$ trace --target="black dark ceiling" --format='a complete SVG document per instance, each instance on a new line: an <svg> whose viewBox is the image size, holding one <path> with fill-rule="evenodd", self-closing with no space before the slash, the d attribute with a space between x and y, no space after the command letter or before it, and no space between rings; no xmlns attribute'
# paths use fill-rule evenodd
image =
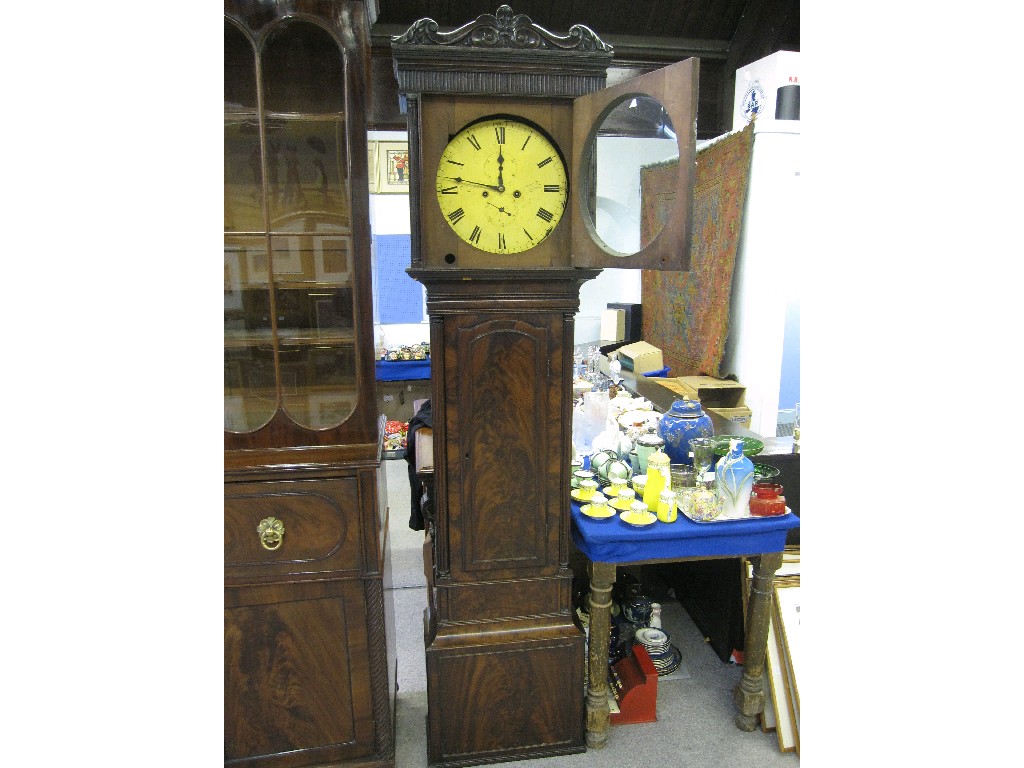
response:
<svg viewBox="0 0 1024 768"><path fill-rule="evenodd" d="M697 56L701 61L698 135L706 139L731 130L735 69L781 50L800 51L800 0L505 0L515 14L526 14L535 23L555 33L564 34L575 24L584 24L615 49L608 80L609 84L675 61ZM379 86L390 68L390 36L400 34L418 19L433 18L444 32L454 29L486 13L493 15L503 0L378 0L378 15L371 29L375 84ZM375 112L377 128L401 127L385 103ZM378 95L391 100L388 84L382 84Z"/></svg>

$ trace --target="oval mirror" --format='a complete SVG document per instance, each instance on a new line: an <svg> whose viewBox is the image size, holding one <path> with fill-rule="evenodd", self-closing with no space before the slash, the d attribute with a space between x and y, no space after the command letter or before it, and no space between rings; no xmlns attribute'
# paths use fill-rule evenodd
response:
<svg viewBox="0 0 1024 768"><path fill-rule="evenodd" d="M597 122L598 128L589 139L583 153L584 177L580 179L581 199L588 225L597 243L611 256L626 257L635 254L655 240L673 211L678 173L679 149L675 128L666 110L658 100L645 94L625 95L611 103Z"/></svg>

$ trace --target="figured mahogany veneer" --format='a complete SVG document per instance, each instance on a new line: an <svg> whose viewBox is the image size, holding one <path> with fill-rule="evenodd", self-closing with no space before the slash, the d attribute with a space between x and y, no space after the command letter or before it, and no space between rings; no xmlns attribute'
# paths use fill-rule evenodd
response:
<svg viewBox="0 0 1024 768"><path fill-rule="evenodd" d="M584 747L583 678L585 637L572 620L568 511L568 435L573 325L580 283L596 275L596 270L461 271L457 274L415 269L409 272L427 285L432 349L444 351L433 363L435 386L433 441L435 452L434 487L436 497L430 568L432 576L425 627L428 688L428 754L431 764L450 766L580 752Z"/></svg>
<svg viewBox="0 0 1024 768"><path fill-rule="evenodd" d="M297 231L299 274L280 252L270 262L274 276L251 274L233 294L226 279L226 300L241 295L239 315L225 314L226 364L241 353L241 366L226 365L225 394L244 403L243 420L226 408L224 512L224 738L225 766L244 768L393 768L396 673L393 608L386 585L388 513L382 465L383 421L376 408L365 116L370 4L352 0L295 0L281 4L226 0L225 11L225 146L250 161L225 178L225 198L247 213L241 235L226 224L226 247L275 243ZM331 251L316 252L307 243L306 219L332 222L334 241L345 243L345 275L324 268ZM291 194L278 186L290 178L306 198L289 202L294 221L274 217L273 211ZM326 145L319 130L329 123L336 131L322 134L344 148L331 163L313 164ZM313 319L293 311L298 295L327 297ZM272 517L284 530L280 539L261 539L259 525ZM244 311L257 295L263 303L258 313ZM322 357L304 354L322 343L327 352ZM308 186L311 178L323 178L323 193ZM318 401L329 415L313 419Z"/></svg>

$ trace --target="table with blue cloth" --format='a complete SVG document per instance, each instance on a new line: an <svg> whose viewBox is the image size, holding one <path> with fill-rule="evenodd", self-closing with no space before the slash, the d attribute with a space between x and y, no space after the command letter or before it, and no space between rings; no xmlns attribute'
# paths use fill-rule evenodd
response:
<svg viewBox="0 0 1024 768"><path fill-rule="evenodd" d="M431 367L429 358L424 360L376 361L376 381L400 381L426 379L431 379Z"/></svg>
<svg viewBox="0 0 1024 768"><path fill-rule="evenodd" d="M611 615L611 593L618 564L634 565L747 556L753 563L754 571L745 623L744 675L732 693L739 712L736 719L737 726L744 731L754 731L766 698L762 682L771 605L774 574L781 565L787 532L799 525L799 518L790 512L782 516L696 523L681 515L672 523L657 522L642 528L630 526L616 516L603 520L595 520L582 514L579 503L571 503L571 533L576 546L590 561L590 615L586 742L591 749L606 746L609 723L607 671Z"/></svg>

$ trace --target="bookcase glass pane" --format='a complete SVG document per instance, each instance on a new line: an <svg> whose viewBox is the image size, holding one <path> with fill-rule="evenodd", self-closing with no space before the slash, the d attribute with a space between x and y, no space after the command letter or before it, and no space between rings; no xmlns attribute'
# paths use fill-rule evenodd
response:
<svg viewBox="0 0 1024 768"><path fill-rule="evenodd" d="M344 112L344 60L342 51L327 31L314 23L300 19L287 19L276 27L268 36L261 52L262 71L264 86L265 111L277 113L304 113L309 114L340 113Z"/></svg>
<svg viewBox="0 0 1024 768"><path fill-rule="evenodd" d="M260 428L271 419L276 409L277 394L270 306L268 257L266 239L262 237L227 237L224 249L225 281L225 369L224 376L225 398L225 431L246 432Z"/></svg>
<svg viewBox="0 0 1024 768"><path fill-rule="evenodd" d="M356 353L354 343L354 308L349 235L320 231L319 225L333 226L331 221L308 217L294 222L294 234L276 235L271 238L278 335L280 346L282 401L285 410L296 423L314 429L335 427L350 415L356 404Z"/></svg>
<svg viewBox="0 0 1024 768"><path fill-rule="evenodd" d="M288 228L288 224L293 217L319 213L327 214L347 227L350 209L347 170L348 159L344 135L344 123L340 118L328 119L293 119L273 118L267 120L267 173L269 185L271 229L275 231Z"/></svg>
<svg viewBox="0 0 1024 768"><path fill-rule="evenodd" d="M352 414L357 404L354 296L347 141L344 112L345 58L334 36L310 20L292 18L276 21L257 51L247 34L225 20L225 430L244 433L266 426L280 408L299 426L315 429L336 428ZM257 55L262 81L257 89Z"/></svg>
<svg viewBox="0 0 1024 768"><path fill-rule="evenodd" d="M225 20L224 49L224 89L225 112L242 110L256 113L258 108L255 63L255 49L247 37L229 21Z"/></svg>
<svg viewBox="0 0 1024 768"><path fill-rule="evenodd" d="M265 231L262 189L262 166L258 122L255 117L248 118L231 115L225 117L224 168L224 224L226 232Z"/></svg>

